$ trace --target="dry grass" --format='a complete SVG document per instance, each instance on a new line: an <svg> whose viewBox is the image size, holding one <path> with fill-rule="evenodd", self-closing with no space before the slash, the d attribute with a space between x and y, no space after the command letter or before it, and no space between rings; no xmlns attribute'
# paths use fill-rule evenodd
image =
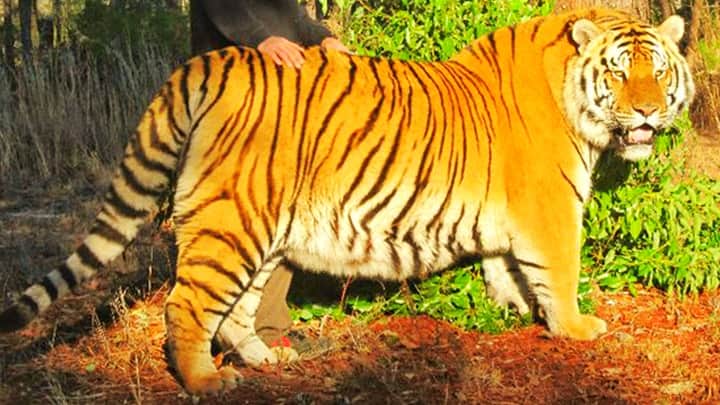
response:
<svg viewBox="0 0 720 405"><path fill-rule="evenodd" d="M688 57L692 61L693 73L697 91L695 99L690 108L690 115L694 126L700 135L720 140L720 4L710 5L703 9L704 13L700 18L702 26L702 36L697 45L697 49L692 51Z"/></svg>
<svg viewBox="0 0 720 405"><path fill-rule="evenodd" d="M691 117L694 126L700 134L711 138L720 139L720 71L709 71L704 69L694 73L697 89L697 93L691 109ZM720 43L717 44L716 50L720 53Z"/></svg>
<svg viewBox="0 0 720 405"><path fill-rule="evenodd" d="M50 178L87 178L93 181L108 167L113 166L151 96L168 76L173 63L167 53L148 45L131 53L112 52L106 60L101 61L91 55L78 55L68 50L59 50L17 67L14 74L6 67L0 69L0 89L11 89L12 76L17 84L16 92L0 91L0 174L0 191L11 185L35 182Z"/></svg>

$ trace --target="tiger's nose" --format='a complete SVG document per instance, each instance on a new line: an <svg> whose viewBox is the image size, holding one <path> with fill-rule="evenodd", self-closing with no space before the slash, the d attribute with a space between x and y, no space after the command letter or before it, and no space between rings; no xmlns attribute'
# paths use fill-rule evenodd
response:
<svg viewBox="0 0 720 405"><path fill-rule="evenodd" d="M639 113L645 117L648 117L658 110L658 106L651 104L640 104L638 105L633 105L633 110Z"/></svg>

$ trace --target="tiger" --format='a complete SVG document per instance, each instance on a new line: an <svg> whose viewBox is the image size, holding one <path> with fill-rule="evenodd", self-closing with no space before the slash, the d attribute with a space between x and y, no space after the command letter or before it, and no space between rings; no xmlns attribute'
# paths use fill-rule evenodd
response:
<svg viewBox="0 0 720 405"><path fill-rule="evenodd" d="M550 335L590 341L608 331L604 319L578 312L578 296L583 208L591 195L593 169L604 150L634 162L651 156L656 132L670 125L692 100L694 87L689 68L677 45L685 33L683 18L673 15L657 26L648 25L621 11L597 8L533 18L477 39L446 61L407 61L308 48L301 69L279 66L253 48L230 47L200 55L179 66L154 96L129 141L90 233L64 262L27 290L0 317L3 332L20 329L59 298L95 275L132 242L140 226L155 216L160 202L171 189L177 249L175 280L164 307L169 363L186 392L199 396L231 390L241 384L241 373L231 365L215 366L210 348L214 339L252 365L278 362L277 356L258 337L254 329L255 315L267 280L278 266L356 277L401 280L447 269L460 261L481 259L488 296L525 314L537 307Z"/></svg>

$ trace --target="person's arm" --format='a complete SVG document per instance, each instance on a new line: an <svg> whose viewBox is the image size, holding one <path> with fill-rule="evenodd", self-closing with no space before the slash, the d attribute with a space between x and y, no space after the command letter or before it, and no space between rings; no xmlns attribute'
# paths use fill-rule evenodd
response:
<svg viewBox="0 0 720 405"><path fill-rule="evenodd" d="M320 45L325 38L333 37L333 35L328 28L321 23L311 18L303 6L296 5L296 14L294 17L294 22L303 46Z"/></svg>
<svg viewBox="0 0 720 405"><path fill-rule="evenodd" d="M297 6L297 12L294 21L303 46L321 45L324 48L337 50L343 52L350 53L349 49L339 40L338 40L326 26L310 17L303 6Z"/></svg>

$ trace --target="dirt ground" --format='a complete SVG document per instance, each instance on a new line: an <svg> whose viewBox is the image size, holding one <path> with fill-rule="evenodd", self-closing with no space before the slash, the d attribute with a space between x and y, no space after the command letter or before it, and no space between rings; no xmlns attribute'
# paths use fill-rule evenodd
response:
<svg viewBox="0 0 720 405"><path fill-rule="evenodd" d="M351 319L317 321L296 326L309 336L328 338L333 343L326 351L310 354L289 365L259 368L240 368L245 378L243 386L218 398L203 398L202 404L238 403L259 404L359 404L536 403L638 403L720 403L720 294L713 292L680 301L655 291L641 290L636 298L623 293L597 295L597 314L609 321L609 332L597 341L581 342L549 337L541 326L533 326L497 335L490 335L463 331L447 323L422 316L385 318L366 325ZM164 333L161 308L166 290L162 288L147 300L135 303L110 325L90 327L85 333L60 332L7 356L24 343L3 341L0 346L5 355L0 401L12 403L191 403L166 369L162 348ZM38 337L36 328L24 332L24 338Z"/></svg>
<svg viewBox="0 0 720 405"><path fill-rule="evenodd" d="M327 404L568 403L633 404L720 403L720 291L712 291L680 300L657 291L641 289L635 298L626 293L595 293L596 313L609 322L609 332L592 343L549 337L539 324L496 335L464 331L448 323L425 317L386 317L368 324L348 316L341 320L326 319L295 325L308 336L327 339L331 344L326 350L304 354L297 363L259 368L238 367L246 379L241 387L220 397L201 399L200 404ZM164 403L192 403L168 372L162 348L165 339L162 310L167 284L146 288L149 292L141 300L127 288L92 316L92 308L108 298L96 297L95 290L103 290L105 281L100 281L83 293L71 297L20 334L0 336L0 403ZM17 291L63 257L87 229L97 206L97 196L90 189L68 198L68 190L47 190L35 193L0 194L0 260L7 269L23 269L24 274L9 276L0 272L1 292ZM140 267L160 273L169 266L166 240L162 232L142 237L135 255L149 257ZM687 145L688 156L703 171L717 175L720 167L718 138L702 138ZM136 287L148 277L116 275L117 280ZM114 267L138 268L137 259L130 256ZM57 319L74 319L68 324L53 325ZM71 210L81 214L66 215Z"/></svg>

